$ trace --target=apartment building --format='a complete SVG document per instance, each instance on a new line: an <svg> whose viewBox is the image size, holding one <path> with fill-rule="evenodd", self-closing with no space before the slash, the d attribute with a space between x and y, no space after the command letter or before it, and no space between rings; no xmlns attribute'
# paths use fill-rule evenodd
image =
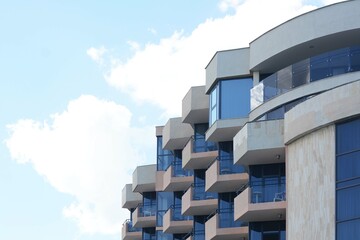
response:
<svg viewBox="0 0 360 240"><path fill-rule="evenodd" d="M244 48L217 52L206 67L206 86L192 87L182 101L182 117L172 118L163 126L156 127L157 149L157 158L153 165L140 166L135 169L132 183L126 185L123 190L122 206L130 211L129 219L124 223L122 239L127 240L139 239L198 240L236 239L245 240L301 240L305 239L324 240L360 240L360 1L347 1L318 9L289 20L262 35L250 43L248 48Z"/></svg>

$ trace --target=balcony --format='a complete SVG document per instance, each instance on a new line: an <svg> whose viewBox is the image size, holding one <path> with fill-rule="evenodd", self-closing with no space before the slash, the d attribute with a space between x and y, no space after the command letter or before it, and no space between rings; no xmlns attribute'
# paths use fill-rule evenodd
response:
<svg viewBox="0 0 360 240"><path fill-rule="evenodd" d="M185 216L181 214L181 205L172 205L166 212L163 218L163 231L166 233L171 233L176 234L187 233L191 232L191 231L193 227L193 221L191 216Z"/></svg>
<svg viewBox="0 0 360 240"><path fill-rule="evenodd" d="M286 202L285 183L279 185L275 184L271 184L267 185L259 186L248 187L236 197L234 201L235 209L234 219L244 221L250 222L261 221L275 221L282 220L286 219L286 208L287 204Z"/></svg>
<svg viewBox="0 0 360 240"><path fill-rule="evenodd" d="M208 130L206 133L206 140L209 141L215 142L232 141L233 137L237 134L240 129L245 125L248 120L247 116L246 118L240 118L224 119L220 119L216 120Z"/></svg>
<svg viewBox="0 0 360 240"><path fill-rule="evenodd" d="M182 210L181 214L186 215L208 215L213 212L217 209L218 200L217 199L217 193L209 193L204 191L205 186L196 186L192 185L184 194L182 198Z"/></svg>
<svg viewBox="0 0 360 240"><path fill-rule="evenodd" d="M140 228L134 228L132 225L132 223L129 219L125 221L122 226L122 239L125 240L141 240L142 238L142 232Z"/></svg>
<svg viewBox="0 0 360 240"><path fill-rule="evenodd" d="M222 209L214 215L205 223L205 240L228 240L243 239L247 239L248 235L248 227L246 223L238 222L234 221L234 214L233 209Z"/></svg>
<svg viewBox="0 0 360 240"><path fill-rule="evenodd" d="M163 185L164 191L170 192L179 191L184 191L189 188L192 183L193 183L194 179L193 175L191 171L182 169L182 165L176 162L175 163L173 162L167 169L164 174L163 177Z"/></svg>
<svg viewBox="0 0 360 240"><path fill-rule="evenodd" d="M206 171L206 178L205 183L206 181L205 189L206 191L215 192L234 192L239 189L243 185L248 184L249 177L248 173L244 172L245 171L243 167L238 165L233 165L233 158L226 158L228 159L215 160L212 164Z"/></svg>
<svg viewBox="0 0 360 240"><path fill-rule="evenodd" d="M163 148L168 150L183 149L185 146L188 140L192 135L193 133L193 129L190 124L184 123L182 123L182 119L180 118L170 118L166 124L163 129Z"/></svg>
<svg viewBox="0 0 360 240"><path fill-rule="evenodd" d="M185 169L204 169L218 156L217 145L211 142L207 142L203 139L196 140L195 141L193 137L191 137L182 152L182 167Z"/></svg>
<svg viewBox="0 0 360 240"><path fill-rule="evenodd" d="M135 208L138 204L142 202L142 195L136 192L133 192L132 188L132 184L126 184L123 189L122 192L122 208L126 208L128 209Z"/></svg>
<svg viewBox="0 0 360 240"><path fill-rule="evenodd" d="M193 124L198 123L204 123L208 121L209 113L209 98L205 93L205 86L199 86L195 87L191 87L190 89L182 101L182 122L185 123Z"/></svg>
<svg viewBox="0 0 360 240"><path fill-rule="evenodd" d="M135 170L133 174L133 179L132 190L135 192L139 192L139 193L155 191L156 175L156 163L152 165L138 166Z"/></svg>
<svg viewBox="0 0 360 240"><path fill-rule="evenodd" d="M147 205L139 204L138 206L133 213L132 217L133 221L133 226L136 228L140 228L155 227L156 225L156 205Z"/></svg>
<svg viewBox="0 0 360 240"><path fill-rule="evenodd" d="M284 162L285 160L284 131L284 120L270 120L272 121L267 121L249 122L238 132L234 138L234 163L247 166L249 165L253 165Z"/></svg>

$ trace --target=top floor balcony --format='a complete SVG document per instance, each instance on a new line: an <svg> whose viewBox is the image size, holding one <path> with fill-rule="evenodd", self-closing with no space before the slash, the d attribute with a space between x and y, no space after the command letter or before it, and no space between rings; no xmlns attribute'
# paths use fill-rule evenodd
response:
<svg viewBox="0 0 360 240"><path fill-rule="evenodd" d="M328 52L314 56L293 64L272 74L264 79L257 85L251 89L251 110L253 110L264 103L276 97L292 90L298 87L314 82L331 77L352 72L360 71L360 46L352 46ZM303 96L314 94L313 90L303 94Z"/></svg>
<svg viewBox="0 0 360 240"><path fill-rule="evenodd" d="M184 123L182 122L182 118L180 117L178 118L170 118L164 127L162 133L162 140L163 148L169 150L183 149L185 146L188 140L193 134L193 129L190 124Z"/></svg>
<svg viewBox="0 0 360 240"><path fill-rule="evenodd" d="M140 192L138 193L155 191L156 175L156 168L157 168L156 164L151 164L153 165L138 166L133 173L133 177L132 190L135 192Z"/></svg>
<svg viewBox="0 0 360 240"><path fill-rule="evenodd" d="M130 209L135 208L138 204L142 202L142 195L137 192L133 192L132 188L132 184L126 184L123 189L122 192L122 207L125 208Z"/></svg>
<svg viewBox="0 0 360 240"><path fill-rule="evenodd" d="M191 124L202 123L208 122L209 112L209 98L205 93L205 86L199 86L195 87L191 87L190 89L182 101L182 119L183 123L187 123Z"/></svg>

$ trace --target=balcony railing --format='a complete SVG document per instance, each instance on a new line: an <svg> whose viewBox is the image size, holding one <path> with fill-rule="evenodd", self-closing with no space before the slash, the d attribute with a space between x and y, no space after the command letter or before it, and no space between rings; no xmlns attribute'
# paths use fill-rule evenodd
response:
<svg viewBox="0 0 360 240"><path fill-rule="evenodd" d="M142 205L144 204L140 204L138 205L139 209L139 217L144 217L155 216L156 214L156 205L154 204L150 204Z"/></svg>
<svg viewBox="0 0 360 240"><path fill-rule="evenodd" d="M205 141L205 136L200 138L196 138L196 140L194 136L193 135L191 139L193 142L193 151L194 153L203 152L215 151L218 150L218 147L216 143L208 141Z"/></svg>
<svg viewBox="0 0 360 240"><path fill-rule="evenodd" d="M178 161L173 161L171 165L173 166L172 171L172 176L175 177L184 177L191 176L193 175L193 171L189 170L184 170L182 167L182 162Z"/></svg>
<svg viewBox="0 0 360 240"><path fill-rule="evenodd" d="M181 204L177 204L175 205L171 205L169 209L167 210L170 211L170 210L172 211L171 218L172 221L182 221L193 220L193 216L189 216L183 215L181 213Z"/></svg>
<svg viewBox="0 0 360 240"><path fill-rule="evenodd" d="M250 185L251 189L251 203L260 203L267 202L282 201L286 201L286 180L284 179L262 179L264 180L252 181Z"/></svg>
<svg viewBox="0 0 360 240"><path fill-rule="evenodd" d="M246 222L238 221L234 221L234 208L223 208L217 210L219 218L219 228L228 228L241 227L248 226L248 223Z"/></svg>
<svg viewBox="0 0 360 240"><path fill-rule="evenodd" d="M333 76L351 72L360 71L360 46L354 46L321 54L301 61L287 67L269 76L259 83L258 85L251 89L251 109L253 109L267 101L277 96L287 92L297 87L319 80Z"/></svg>
<svg viewBox="0 0 360 240"><path fill-rule="evenodd" d="M229 174L243 173L246 172L244 167L240 165L234 165L233 158L234 157L219 157L215 160L219 161L219 173L220 175Z"/></svg>
<svg viewBox="0 0 360 240"><path fill-rule="evenodd" d="M206 192L205 189L205 183L203 184L192 184L191 186L193 189L193 200L200 200L217 199L218 197L218 193L214 192Z"/></svg>
<svg viewBox="0 0 360 240"><path fill-rule="evenodd" d="M130 219L127 219L123 224L123 225L127 225L127 232L141 232L142 229L141 228L137 228L133 227L132 222Z"/></svg>

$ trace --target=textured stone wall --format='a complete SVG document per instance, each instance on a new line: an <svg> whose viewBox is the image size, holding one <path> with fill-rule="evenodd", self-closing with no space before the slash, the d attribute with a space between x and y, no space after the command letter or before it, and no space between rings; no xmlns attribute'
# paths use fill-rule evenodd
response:
<svg viewBox="0 0 360 240"><path fill-rule="evenodd" d="M328 240L335 240L335 126L331 125L304 136L287 146L286 166L287 182L287 240L301 240L305 239Z"/></svg>

